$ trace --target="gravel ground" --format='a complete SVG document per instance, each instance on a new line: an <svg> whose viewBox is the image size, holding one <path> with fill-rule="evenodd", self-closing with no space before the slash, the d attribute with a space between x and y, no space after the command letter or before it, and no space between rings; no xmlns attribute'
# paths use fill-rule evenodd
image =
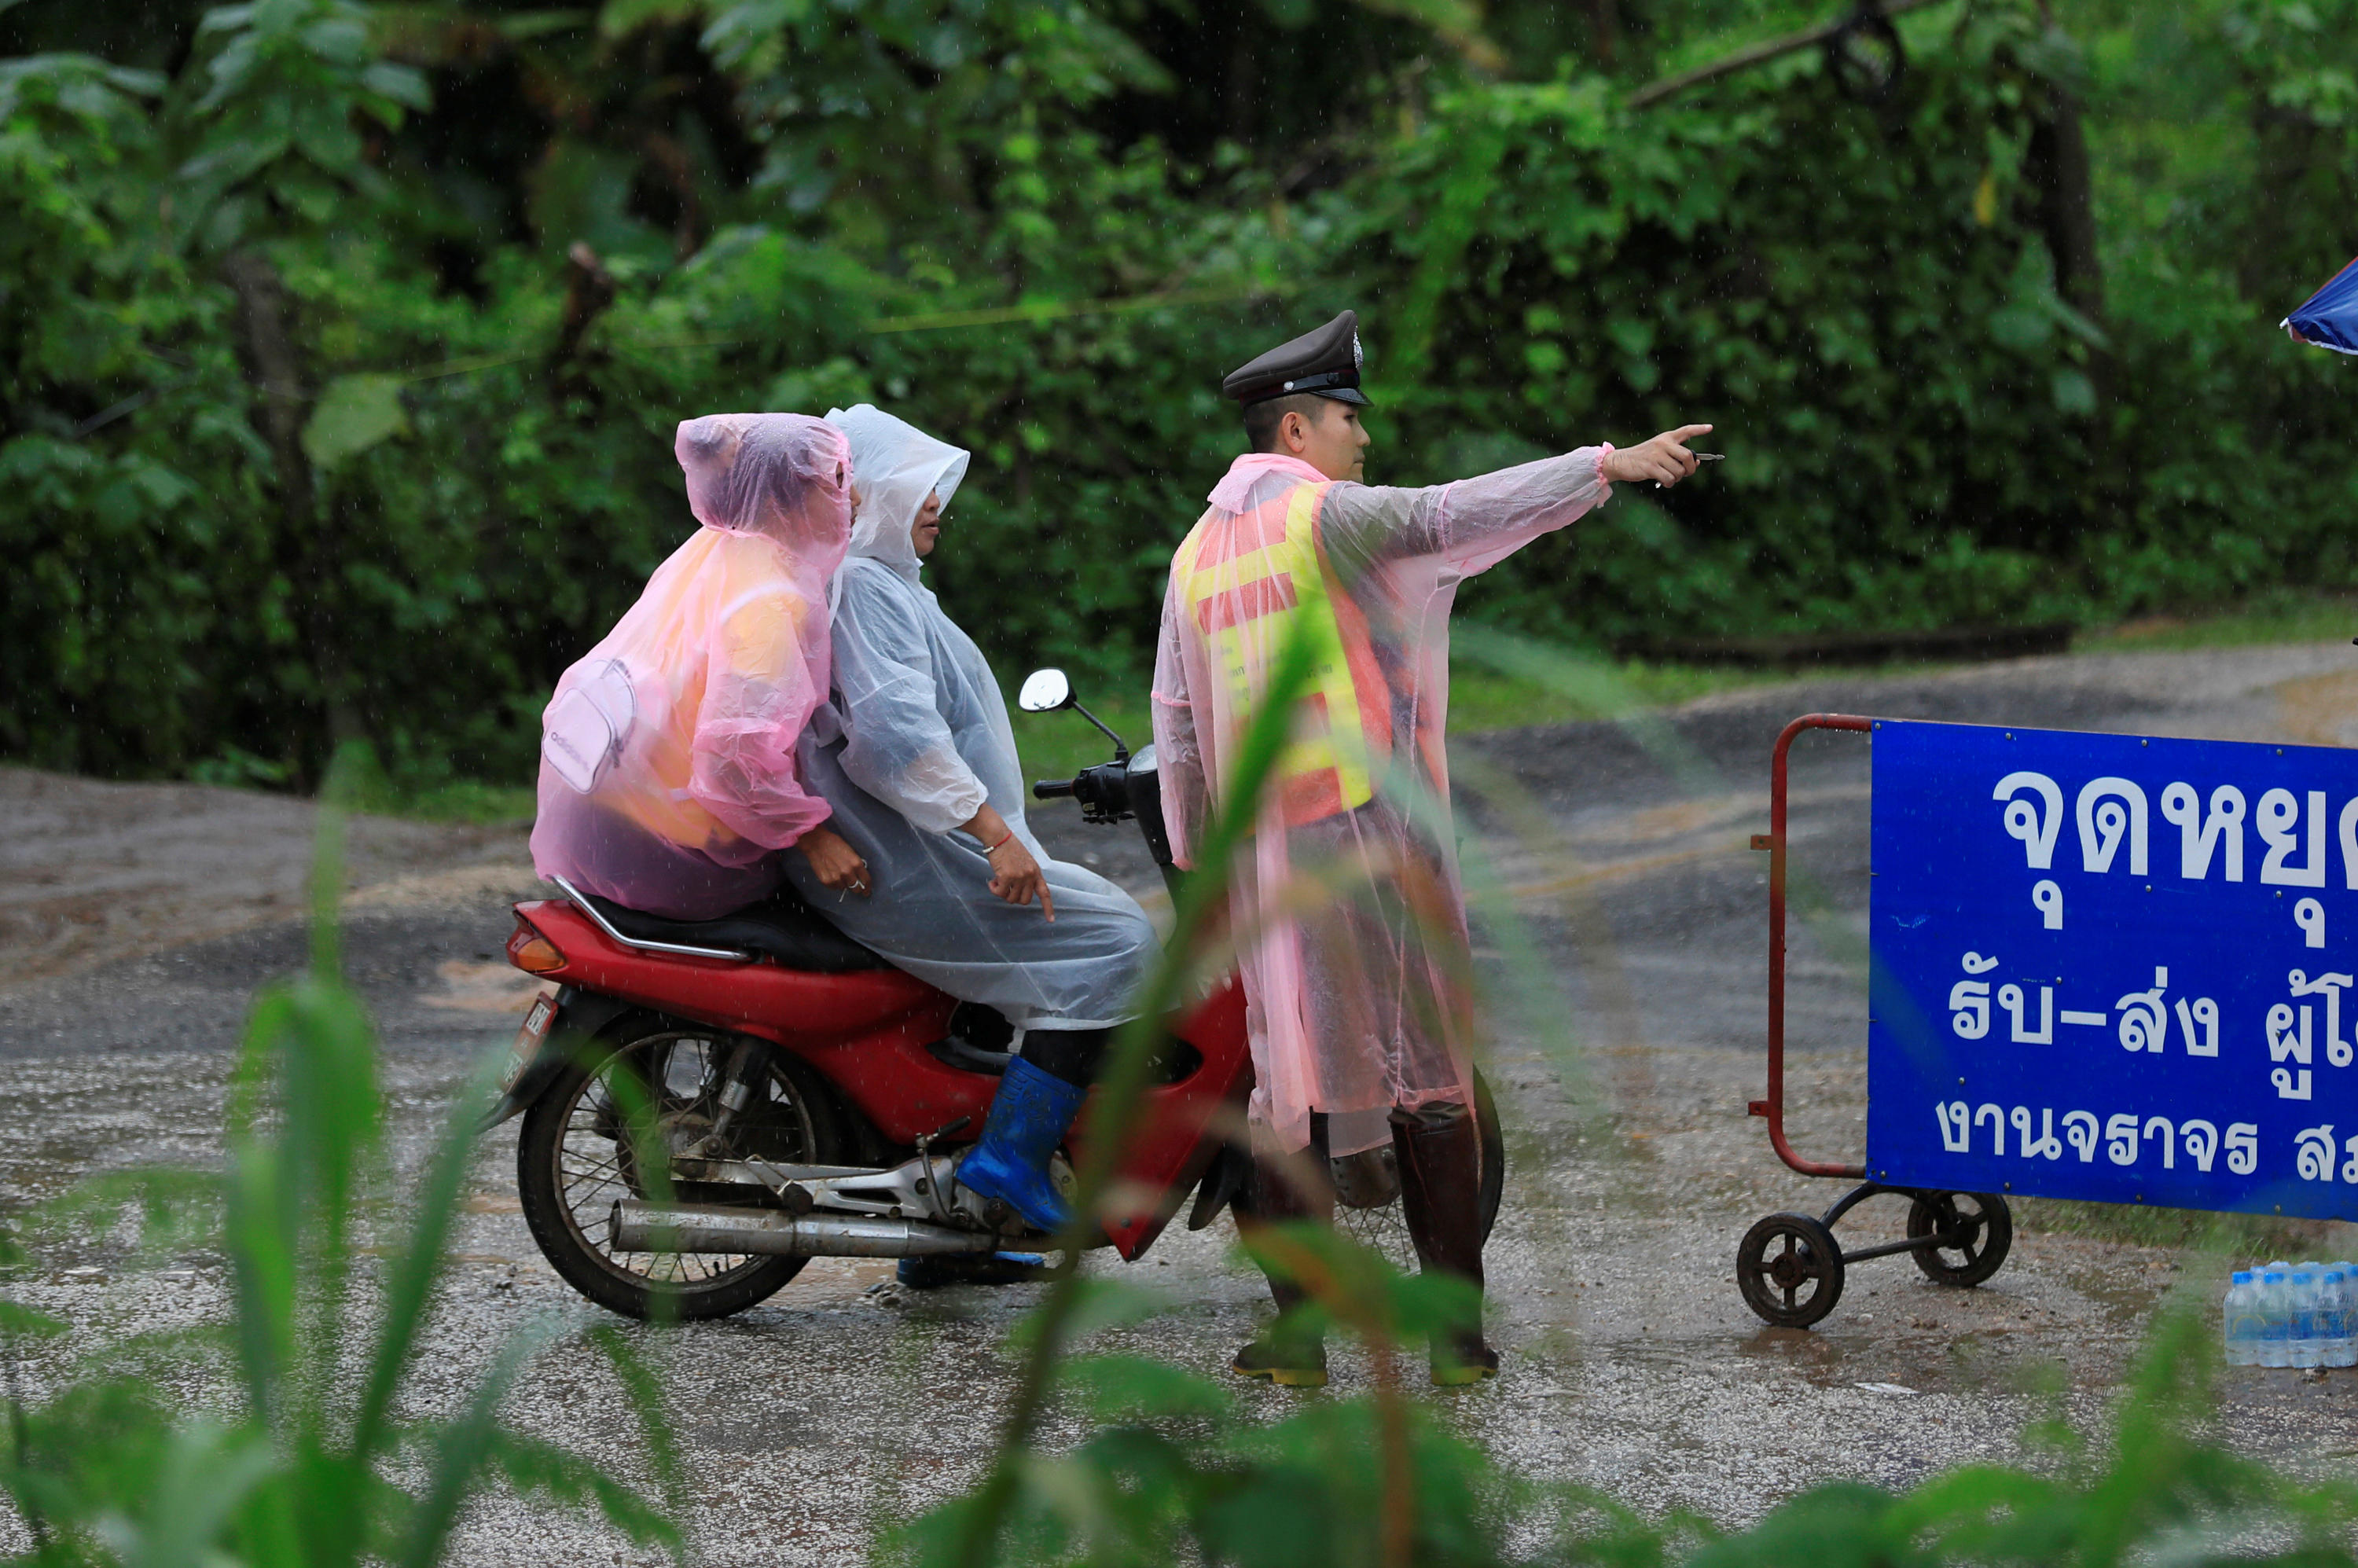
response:
<svg viewBox="0 0 2358 1568"><path fill-rule="evenodd" d="M1843 1476L1898 1486L1963 1461L2018 1456L2025 1426L2059 1410L2098 1427L2160 1297L2178 1282L2207 1291L2214 1266L2162 1217L2026 1204L2005 1270L1970 1292L1932 1286L1903 1258L1859 1264L1837 1311L1814 1331L1764 1330L1734 1290L1735 1242L1763 1214L1824 1207L1841 1189L1784 1170L1744 1105L1760 1093L1763 865L1746 838L1765 827L1767 750L1783 719L1812 709L2337 744L2358 740L2358 659L2331 644L2189 654L2058 657L1897 679L1802 683L1704 700L1642 730L1580 724L1472 738L1455 749L1471 851L1508 891L1518 920L1485 930L1499 1004L1488 1063L1509 1130L1509 1192L1490 1251L1492 1336L1508 1356L1497 1383L1438 1399L1453 1422L1526 1474L1592 1483L1650 1512L1682 1506L1738 1525L1808 1483ZM0 773L0 789L37 803L4 863L45 868L51 901L85 900L98 939L0 919L0 1204L49 1195L92 1171L215 1158L226 1054L254 985L302 962L304 931L288 918L308 837L301 807L180 785L134 800L109 785ZM662 1369L685 1440L700 1562L828 1564L979 1475L1011 1379L1003 1339L1039 1288L902 1292L884 1264L820 1260L771 1302L725 1323L631 1334ZM507 900L532 890L514 836L391 825L364 827L346 920L350 968L384 1032L396 1170L414 1169L469 1064L503 1044L533 989L498 963ZM505 1332L548 1313L573 1325L515 1395L514 1420L634 1473L634 1444L615 1388L577 1338L598 1320L538 1259L516 1208L511 1126L483 1141L450 1273L407 1404L420 1415L455 1408ZM1865 746L1834 735L1805 741L1795 767L1795 866L1815 896L1792 963L1792 1136L1822 1158L1854 1155L1864 1126ZM75 1325L24 1373L38 1391L126 1336L189 1327L223 1311L223 1281L205 1259L140 1271L102 1238L65 1251L22 1295ZM1125 1274L1167 1293L1167 1314L1103 1340L1215 1374L1256 1323L1263 1298L1222 1223L1199 1235L1174 1231ZM2237 1446L2321 1472L2358 1446L2358 1376L2238 1373L2224 1386L2219 1420ZM633 1560L619 1541L590 1522L492 1498L469 1517L458 1556L466 1563ZM1133 835L1043 813L1050 843L1145 892L1152 879ZM2277 1233L2309 1255L2350 1254L2358 1228L2314 1226ZM238 919L213 887L261 885L281 889ZM1896 1234L1901 1208L1883 1198L1855 1221L1865 1237ZM1309 1396L1244 1387L1247 1408L1275 1414ZM1363 1361L1339 1353L1336 1389L1365 1387ZM119 812L105 832L88 830L84 796ZM193 1402L221 1397L200 1375L184 1391Z"/></svg>

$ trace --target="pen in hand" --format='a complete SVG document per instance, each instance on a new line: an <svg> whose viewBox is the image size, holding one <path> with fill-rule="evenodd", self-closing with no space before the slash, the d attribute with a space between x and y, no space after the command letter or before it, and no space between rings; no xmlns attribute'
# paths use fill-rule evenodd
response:
<svg viewBox="0 0 2358 1568"><path fill-rule="evenodd" d="M1705 463L1725 460L1725 454L1711 452L1693 452L1690 454L1699 462ZM1659 490L1663 487L1660 481L1655 481L1652 487Z"/></svg>

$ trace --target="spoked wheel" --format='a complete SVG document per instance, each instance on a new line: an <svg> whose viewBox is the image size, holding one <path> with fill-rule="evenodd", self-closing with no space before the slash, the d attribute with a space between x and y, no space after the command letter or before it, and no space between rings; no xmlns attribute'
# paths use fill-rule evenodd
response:
<svg viewBox="0 0 2358 1568"><path fill-rule="evenodd" d="M1910 1240L1946 1234L1954 1239L1942 1245L1919 1249L1910 1254L1923 1273L1935 1282L1962 1287L1974 1286L1996 1274L2010 1250L2012 1230L2010 1208L1998 1195L1955 1193L1922 1193L1913 1198L1905 1232Z"/></svg>
<svg viewBox="0 0 2358 1568"><path fill-rule="evenodd" d="M1336 1193L1335 1223L1338 1232L1380 1254L1398 1271L1414 1271L1417 1260L1401 1204L1397 1158L1390 1145L1332 1160L1331 1170Z"/></svg>
<svg viewBox="0 0 2358 1568"><path fill-rule="evenodd" d="M1826 1316L1841 1298L1844 1275L1843 1257L1832 1233L1820 1220L1803 1214L1779 1213L1761 1219L1748 1230L1738 1248L1737 1281L1746 1303L1767 1323L1780 1327L1808 1327Z"/></svg>
<svg viewBox="0 0 2358 1568"><path fill-rule="evenodd" d="M1336 1199L1335 1220L1337 1230L1384 1256L1398 1271L1413 1272L1419 1265L1401 1200L1396 1152L1390 1145L1330 1162ZM1473 1076L1480 1137L1479 1209L1483 1238L1486 1243L1495 1224L1503 1196L1505 1154L1502 1133L1489 1087L1477 1070Z"/></svg>
<svg viewBox="0 0 2358 1568"><path fill-rule="evenodd" d="M835 1163L837 1131L823 1097L794 1058L766 1041L643 1017L625 1021L556 1078L527 1111L518 1146L518 1178L524 1213L543 1254L568 1282L599 1305L633 1318L700 1319L727 1315L763 1301L795 1277L807 1260L789 1257L632 1252L612 1249L609 1231L613 1205L622 1198L666 1197L675 1202L755 1202L746 1188L667 1182L674 1155L804 1163ZM751 1092L714 1144L728 1069L740 1054Z"/></svg>

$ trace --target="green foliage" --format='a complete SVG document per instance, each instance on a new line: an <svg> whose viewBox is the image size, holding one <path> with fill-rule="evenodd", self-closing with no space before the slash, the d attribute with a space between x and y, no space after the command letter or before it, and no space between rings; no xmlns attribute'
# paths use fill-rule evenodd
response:
<svg viewBox="0 0 2358 1568"><path fill-rule="evenodd" d="M633 1541L679 1546L667 1512L569 1452L507 1430L496 1417L502 1399L556 1336L555 1325L532 1327L495 1349L463 1411L439 1423L403 1420L395 1413L441 1272L486 1086L460 1096L417 1185L406 1239L387 1249L370 1292L358 1290L363 1238L353 1228L370 1195L384 1122L373 1044L361 1003L339 980L331 913L338 874L332 820L324 828L312 970L258 996L234 1069L227 1168L218 1178L148 1172L68 1197L40 1219L116 1218L132 1199L166 1242L207 1245L227 1258L234 1291L234 1315L224 1335L233 1398L212 1414L191 1414L160 1390L224 1370L215 1346L188 1346L168 1385L124 1359L28 1408L10 1400L13 1436L0 1454L0 1480L37 1541L21 1563L157 1564L231 1562L311 1568L371 1562L424 1566L442 1560L459 1509L491 1481L569 1507L591 1506ZM589 1349L610 1361L667 1487L676 1468L657 1393L625 1343L604 1329L585 1336ZM0 1303L0 1337L55 1333L59 1326L12 1303ZM415 1490L390 1478L395 1470L417 1477Z"/></svg>
<svg viewBox="0 0 2358 1568"><path fill-rule="evenodd" d="M575 12L263 0L163 8L186 45L168 80L59 52L0 64L0 754L56 766L310 784L339 740L366 737L403 794L529 778L540 703L689 527L668 445L679 418L716 409L879 402L977 450L931 578L1001 667L1055 659L1138 685L1171 548L1238 443L1217 372L1347 303L1364 313L1379 478L1420 484L1700 416L1733 460L1663 497L1629 495L1468 587L1468 610L1501 626L1579 642L1845 626L2112 618L2355 576L2336 362L2267 330L2346 251L2336 226L2358 196L2358 34L2347 1L2214 0L2163 10L2081 0L2050 30L2028 0L1932 6L1903 19L1910 68L1890 103L1853 103L1810 51L1632 114L1626 87L1818 14L1687 0L1662 9L1397 3L1195 13L1162 0L618 1ZM2057 286L2050 151L2059 92L2078 93L2096 159L2104 309ZM283 290L287 362L275 370L226 269L262 265ZM51 0L27 0L18 35L157 58Z"/></svg>
<svg viewBox="0 0 2358 1568"><path fill-rule="evenodd" d="M1693 417L1737 460L1648 506L1610 509L1587 534L1528 550L1479 591L1514 622L1614 637L1668 626L1915 624L2067 616L2082 610L2088 589L2044 568L2087 527L2088 501L2071 492L2093 459L2084 389L2093 334L2056 296L2047 254L2014 201L2041 82L2024 59L2030 27L2019 12L1970 12L1927 41L1905 98L1879 112L1845 102L1824 73L1761 79L1631 122L1614 114L1602 81L1491 89L1451 98L1395 157L1390 202L1364 209L1369 245L1391 236L1412 282L1404 379L1383 399L1426 431L1549 450L1588 430L1647 432ZM1994 173L2002 199L1986 224L1973 211L1976 189Z"/></svg>
<svg viewBox="0 0 2358 1568"><path fill-rule="evenodd" d="M303 451L316 468L326 470L410 428L401 400L401 379L391 375L362 373L340 376L323 391L301 435Z"/></svg>
<svg viewBox="0 0 2358 1568"><path fill-rule="evenodd" d="M0 203L12 216L0 236L0 392L9 417L0 449L0 548L11 564L0 579L1 749L28 759L97 768L180 767L222 727L224 705L184 653L254 631L239 602L241 567L265 536L259 518L239 503L254 450L225 340L223 301L191 286L188 268L168 244L146 192L156 144L147 103L161 83L85 59L53 57L0 63Z"/></svg>
<svg viewBox="0 0 2358 1568"><path fill-rule="evenodd" d="M2293 1483L2205 1438L2212 1352L2206 1314L2180 1304L2164 1312L2102 1443L2059 1426L2032 1434L2049 1457L2033 1467L1977 1464L1931 1477L1903 1494L1846 1480L1807 1487L1749 1529L1725 1535L1692 1514L1647 1520L1597 1492L1515 1475L1463 1438L1430 1406L1393 1403L1401 1422L1388 1427L1385 1391L1346 1400L1305 1399L1293 1414L1265 1424L1224 1385L1135 1357L1080 1358L1064 1368L1065 1397L1087 1417L1090 1432L1072 1451L1016 1465L1009 1526L986 1561L1004 1564L1086 1564L1092 1568L1188 1561L1245 1568L1410 1563L1463 1568L1585 1564L1603 1568L1787 1568L1804 1562L1831 1568L1934 1568L1942 1564L2032 1563L2107 1568L2132 1562L2229 1560L2248 1563L2348 1564L2358 1487ZM918 1565L968 1561L979 1501L969 1496L919 1519L891 1544L887 1560ZM1380 1522L1402 1499L1382 1483L1389 1474L1412 1476L1406 1536L1383 1539ZM1420 1281L1393 1280L1384 1295L1409 1304ZM1356 1289L1386 1265L1362 1259Z"/></svg>
<svg viewBox="0 0 2358 1568"><path fill-rule="evenodd" d="M348 216L348 199L382 197L383 182L364 158L363 127L396 129L406 108L425 106L426 84L415 70L380 59L370 37L371 12L356 0L252 0L207 11L199 27L203 91L185 110L195 151L178 168L177 207L209 249L224 250L255 232L291 225L322 228Z"/></svg>
<svg viewBox="0 0 2358 1568"><path fill-rule="evenodd" d="M1073 1381L1093 1407L1118 1417L1067 1454L1032 1457L1022 1467L1022 1494L1012 1526L993 1562L1006 1563L1153 1564L1194 1561L1250 1568L1384 1562L1377 1537L1385 1509L1382 1424L1372 1400L1319 1400L1269 1426L1241 1420L1228 1390L1154 1363L1105 1359L1076 1363ZM1513 1486L1426 1408L1416 1407L1409 1412L1406 1463L1415 1481L1411 1562L1444 1568L1521 1561L1506 1553L1505 1529L1514 1519ZM950 1563L971 1521L969 1507L955 1504L925 1517L900 1542L901 1560L918 1563Z"/></svg>

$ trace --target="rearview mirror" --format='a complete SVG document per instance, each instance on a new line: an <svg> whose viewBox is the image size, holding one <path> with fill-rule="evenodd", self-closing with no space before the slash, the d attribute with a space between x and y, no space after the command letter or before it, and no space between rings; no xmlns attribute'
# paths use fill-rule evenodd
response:
<svg viewBox="0 0 2358 1568"><path fill-rule="evenodd" d="M1052 667L1036 670L1027 676L1019 693L1018 705L1023 711L1039 713L1059 710L1071 704L1073 697L1070 682L1063 670Z"/></svg>

